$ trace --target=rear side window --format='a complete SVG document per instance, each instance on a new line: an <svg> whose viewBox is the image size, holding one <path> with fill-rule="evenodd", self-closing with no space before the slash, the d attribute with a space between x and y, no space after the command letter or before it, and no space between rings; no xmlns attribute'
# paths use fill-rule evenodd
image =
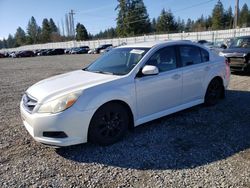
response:
<svg viewBox="0 0 250 188"><path fill-rule="evenodd" d="M191 65L198 64L202 63L202 59L201 55L200 48L195 46L188 45L186 46L181 46L179 47L180 51L180 55L183 66L187 66Z"/></svg>
<svg viewBox="0 0 250 188"><path fill-rule="evenodd" d="M209 53L204 49L200 48L201 52L202 60L202 62L208 62L209 60Z"/></svg>

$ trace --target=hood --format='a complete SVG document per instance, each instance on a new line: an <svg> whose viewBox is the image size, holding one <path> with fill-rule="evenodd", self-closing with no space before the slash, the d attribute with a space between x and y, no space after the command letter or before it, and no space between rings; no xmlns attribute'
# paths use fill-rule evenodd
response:
<svg viewBox="0 0 250 188"><path fill-rule="evenodd" d="M39 103L57 96L57 95L61 95L80 90L83 90L96 85L99 84L111 81L119 78L119 76L103 74L89 72L81 70L77 70L79 71L75 71L51 77L47 79L45 79L35 84L29 88L26 92L27 93L31 96L38 100Z"/></svg>
<svg viewBox="0 0 250 188"><path fill-rule="evenodd" d="M231 56L231 57L236 56L241 56L241 57L245 54L246 54L250 53L250 49L248 48L229 48L222 51L222 52Z"/></svg>

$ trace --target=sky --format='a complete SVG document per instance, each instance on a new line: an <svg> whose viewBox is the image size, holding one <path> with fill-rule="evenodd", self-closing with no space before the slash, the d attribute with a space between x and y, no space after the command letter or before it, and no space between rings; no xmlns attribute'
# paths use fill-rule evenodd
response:
<svg viewBox="0 0 250 188"><path fill-rule="evenodd" d="M52 18L57 25L62 26L62 22L65 21L65 14L72 10L74 10L76 14L74 16L75 20L75 24L79 22L85 25L86 29L92 34L96 34L101 30L116 26L117 11L115 11L117 4L117 0L44 0L40 1L36 0L0 0L0 39L7 38L9 34L15 34L17 28L20 26L26 31L28 22L33 15L38 23L41 27L43 18ZM163 8L170 9L174 13L175 17L187 20L189 18L196 19L203 14L205 16L210 15L214 6L218 0L144 0L150 18L158 17ZM235 4L235 0L221 0L226 10L231 5L234 11ZM246 2L250 8L249 0L240 0L240 8Z"/></svg>

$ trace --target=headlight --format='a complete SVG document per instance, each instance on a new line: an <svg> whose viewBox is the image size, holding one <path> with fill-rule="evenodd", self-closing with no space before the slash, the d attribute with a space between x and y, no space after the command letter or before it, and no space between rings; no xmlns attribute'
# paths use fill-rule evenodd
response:
<svg viewBox="0 0 250 188"><path fill-rule="evenodd" d="M80 95L81 95L82 91L78 91L78 92L71 93L58 98L54 100L41 105L39 109L38 108L38 113L57 113L65 110L72 106L77 100Z"/></svg>

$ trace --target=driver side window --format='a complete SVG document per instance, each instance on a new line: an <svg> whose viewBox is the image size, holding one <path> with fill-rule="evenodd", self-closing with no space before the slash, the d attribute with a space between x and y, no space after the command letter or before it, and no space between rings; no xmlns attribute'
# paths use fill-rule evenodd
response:
<svg viewBox="0 0 250 188"><path fill-rule="evenodd" d="M161 49L156 52L148 61L146 64L147 65L152 65L156 66L159 70L159 72L164 72L172 70L176 68L177 68L176 57L175 48L173 47L167 47L162 49Z"/></svg>

